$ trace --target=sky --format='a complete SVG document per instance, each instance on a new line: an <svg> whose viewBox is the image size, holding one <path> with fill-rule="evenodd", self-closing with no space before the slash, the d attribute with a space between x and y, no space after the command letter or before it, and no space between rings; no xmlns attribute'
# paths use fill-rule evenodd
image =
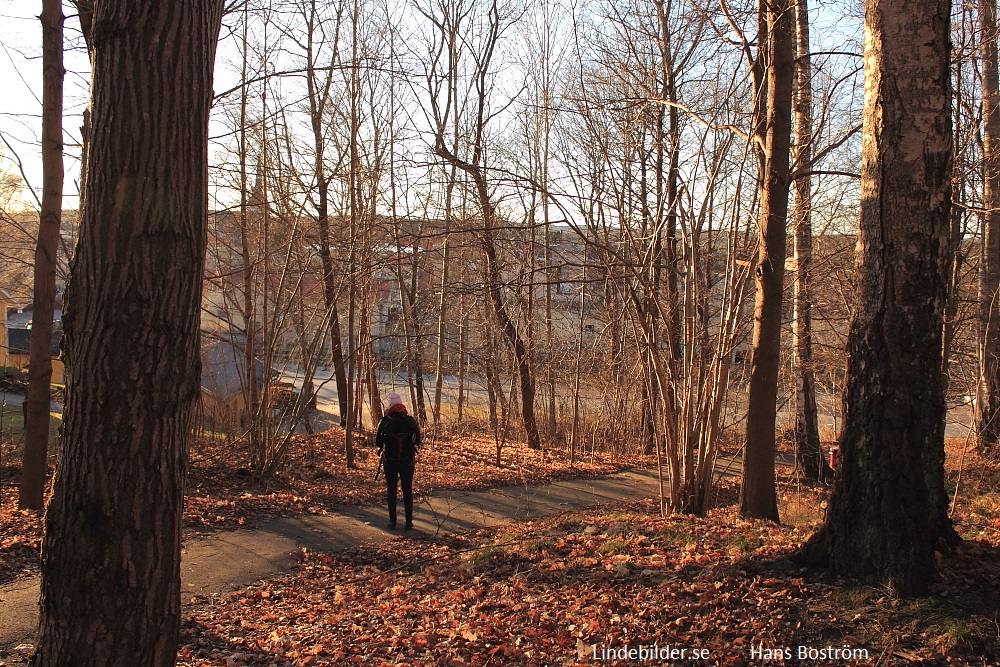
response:
<svg viewBox="0 0 1000 667"><path fill-rule="evenodd" d="M41 10L41 0L0 0L0 170L21 174L40 194L41 174L40 144L41 108L41 27L38 15ZM80 167L79 146L81 115L87 101L89 68L74 8L70 0L63 0L63 11L66 17L64 28L66 77L65 81L64 120L66 184L64 194L64 208L75 208L77 199L77 186ZM858 10L845 12L842 5L850 0L837 0L828 7L824 0L812 0L811 8L815 15L813 36L834 34L837 48L843 48L843 34L855 33L858 20L844 17ZM220 54L216 75L216 90L226 88L232 76L223 65L224 55ZM36 205L28 191L24 197L28 205ZM814 43L814 49L823 47Z"/></svg>
<svg viewBox="0 0 1000 667"><path fill-rule="evenodd" d="M40 145L41 129L41 96L42 84L40 0L0 0L0 170L21 175L40 195L42 170ZM63 0L66 77L64 81L64 154L65 182L63 208L76 208L80 167L80 128L89 93L89 66L75 8L69 0ZM223 64L226 57L221 46L215 76L215 90L228 88L237 83L233 73ZM38 207L37 200L27 187L22 199L26 205Z"/></svg>
<svg viewBox="0 0 1000 667"><path fill-rule="evenodd" d="M0 0L0 111L0 169L16 173L22 170L28 181L37 189L41 181L40 138L41 134L41 26L38 16L41 10L41 0ZM66 185L64 207L75 207L77 176L79 172L79 129L82 111L86 103L88 66L74 9L69 2L64 2L65 25L64 38L68 50L65 58L66 76L65 81L64 120ZM29 192L24 198L32 205L32 196Z"/></svg>

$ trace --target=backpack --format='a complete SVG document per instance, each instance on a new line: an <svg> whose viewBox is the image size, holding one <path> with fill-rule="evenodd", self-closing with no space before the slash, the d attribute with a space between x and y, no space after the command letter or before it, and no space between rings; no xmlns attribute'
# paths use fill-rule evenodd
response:
<svg viewBox="0 0 1000 667"><path fill-rule="evenodd" d="M406 462L412 459L416 451L417 445L417 432L411 424L412 418L402 415L385 417L388 421L385 427L384 450L385 459L397 463Z"/></svg>

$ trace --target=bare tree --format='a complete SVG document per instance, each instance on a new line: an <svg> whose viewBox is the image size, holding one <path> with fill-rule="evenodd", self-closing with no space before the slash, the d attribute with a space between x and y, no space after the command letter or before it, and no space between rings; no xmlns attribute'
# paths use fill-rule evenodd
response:
<svg viewBox="0 0 1000 667"><path fill-rule="evenodd" d="M19 508L42 510L47 463L52 365L51 356L58 245L62 214L63 166L62 110L63 82L63 18L60 0L44 0L41 18L43 29L43 193L34 265L34 294L30 340L29 376L26 403L25 442L19 498Z"/></svg>
<svg viewBox="0 0 1000 667"><path fill-rule="evenodd" d="M594 364L607 373L605 403L615 406L599 433L618 442L634 438L656 454L660 465L662 510L700 513L709 508L715 458L722 432L726 429L731 366L746 320L742 306L748 274L741 219L745 219L740 185L745 161L730 128L739 112L717 102L740 96L739 83L708 86L685 77L691 63L719 54L717 43L703 38L709 26L699 11L656 1L608 4L608 17L590 27L599 37L583 34L578 42L589 45L579 55L594 59L581 68L580 86L571 97L581 121L565 126L567 148L564 169L573 178L577 212L567 217L587 221L578 238L588 245L584 291L596 282L606 289L580 295L582 321L598 312L606 327L608 355L599 355L596 344L591 360L584 357L583 345L578 346L578 363Z"/></svg>
<svg viewBox="0 0 1000 667"><path fill-rule="evenodd" d="M497 245L502 220L492 193L486 154L489 138L487 130L496 113L492 106L491 94L501 36L517 20L511 9L493 0L480 18L473 5L458 0L442 2L440 6L420 11L435 27L434 61L427 69L427 80L430 88L431 120L434 126L434 152L441 159L464 172L471 181L474 194L482 219L482 229L479 236L483 256L486 295L501 334L516 363L522 422L528 446L538 449L541 443L535 415L535 385L528 346L508 308L504 293L501 261ZM473 62L468 76L472 89L468 155L454 153L447 134L461 130L451 125L451 105L458 103L448 88L442 90L442 84L450 78L462 76L457 69L467 57ZM476 51L469 54L463 44L471 44L470 35L463 36L461 30L481 30L475 37Z"/></svg>
<svg viewBox="0 0 1000 667"><path fill-rule="evenodd" d="M339 44L343 21L344 8L342 3L333 5L334 14L329 20L322 16L316 0L302 2L301 10L305 26L306 81L314 157L315 202L325 304L330 314L328 320L331 361L336 382L341 423L345 424L349 408L348 399L349 393L338 300L338 289L332 251L330 227L330 176L327 162L328 138L325 129L334 71L339 63ZM323 58L324 49L329 53Z"/></svg>
<svg viewBox="0 0 1000 667"><path fill-rule="evenodd" d="M754 271L756 284L751 369L748 394L747 440L744 454L740 512L742 516L778 520L775 486L775 443L777 384L780 361L781 316L784 280L789 180L789 159L794 52L792 3L788 0L765 1L760 4L759 60L765 64L765 74L756 92L757 108L761 114L754 139L760 143L762 158L760 193L760 236L758 254ZM760 101L766 94L766 103Z"/></svg>
<svg viewBox="0 0 1000 667"><path fill-rule="evenodd" d="M809 39L808 0L795 0L795 74L794 97L794 170L797 175L794 182L794 207L792 212L795 264L793 338L793 368L796 396L795 447L797 464L806 480L817 480L824 469L820 448L812 353L812 296L811 292L812 264L812 178L809 172L812 167L813 120L812 68Z"/></svg>

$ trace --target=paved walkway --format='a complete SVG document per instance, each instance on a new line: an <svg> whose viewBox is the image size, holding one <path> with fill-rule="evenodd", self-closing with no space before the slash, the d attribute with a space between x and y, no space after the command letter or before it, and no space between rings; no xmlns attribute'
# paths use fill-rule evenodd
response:
<svg viewBox="0 0 1000 667"><path fill-rule="evenodd" d="M346 507L338 514L330 516L306 516L276 519L263 524L258 528L219 532L185 541L182 550L181 573L183 603L220 595L281 573L292 567L300 548L327 552L344 550L362 543L386 540L399 533L387 531L384 508ZM424 500L415 510L415 528L425 534L466 532L471 529L553 515L658 494L656 471L632 471L599 479L566 481L541 485L505 487L477 492L456 492ZM34 577L0 587L0 654L9 651L26 651L37 624L38 578Z"/></svg>

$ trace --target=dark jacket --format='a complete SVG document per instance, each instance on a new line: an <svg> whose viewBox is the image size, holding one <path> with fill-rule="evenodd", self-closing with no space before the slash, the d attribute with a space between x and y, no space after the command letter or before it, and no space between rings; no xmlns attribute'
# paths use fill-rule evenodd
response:
<svg viewBox="0 0 1000 667"><path fill-rule="evenodd" d="M376 430L375 443L380 454L384 454L384 461L388 463L401 464L412 462L421 443L419 427L415 419L403 410L390 410L380 421Z"/></svg>

